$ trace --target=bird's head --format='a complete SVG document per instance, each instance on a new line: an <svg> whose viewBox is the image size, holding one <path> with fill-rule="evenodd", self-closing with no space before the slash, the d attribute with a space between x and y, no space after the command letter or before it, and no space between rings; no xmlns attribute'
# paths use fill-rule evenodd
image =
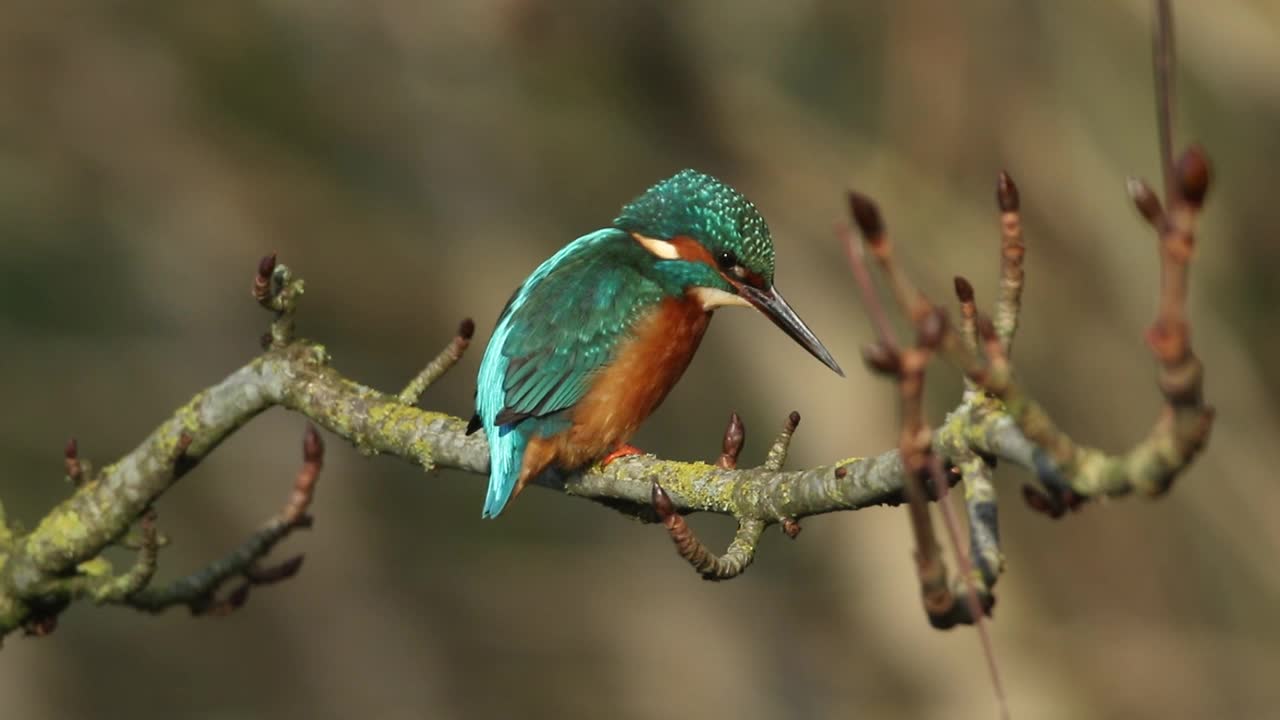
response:
<svg viewBox="0 0 1280 720"><path fill-rule="evenodd" d="M706 174L686 169L656 184L624 208L613 224L628 233L658 259L665 272L684 278L688 292L699 300L707 310L730 304L757 308L793 339L839 375L844 374L828 351L774 287L774 247L768 227L754 205L735 189Z"/></svg>

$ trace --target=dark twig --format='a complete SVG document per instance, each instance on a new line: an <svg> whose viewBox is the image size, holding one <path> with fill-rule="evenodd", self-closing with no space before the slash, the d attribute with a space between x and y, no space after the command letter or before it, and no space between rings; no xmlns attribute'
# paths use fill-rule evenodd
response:
<svg viewBox="0 0 1280 720"><path fill-rule="evenodd" d="M850 193L854 213L876 218L874 223L858 222L865 238L896 291L899 304L911 317L916 329L916 344L897 353L897 375L901 412L899 448L904 470L904 487L914 539L916 567L924 608L932 626L942 629L962 623L977 626L1002 718L1010 717L993 647L986 626L985 614L992 607L989 593L980 593L953 513L946 500L950 484L933 449L932 432L924 419L923 396L925 369L934 351L945 344L955 344L944 313L919 293L893 261L892 250L873 200L856 193ZM960 570L957 588L952 588L931 519L922 482L928 476L939 495L944 520ZM865 268L859 270L858 254L849 252L855 278L871 316L886 314L872 289ZM1010 284L1005 298L1012 321L1012 327L1016 328L1019 295L1021 291L1021 253L1016 254L1016 263L1008 260ZM1016 188L1002 175L1000 200L1012 206L1016 225ZM955 287L962 304L973 304L972 286L958 280ZM878 324L877 344L884 348L897 347L884 324ZM956 601L958 591L967 600L962 603Z"/></svg>
<svg viewBox="0 0 1280 720"><path fill-rule="evenodd" d="M766 525L762 520L740 519L734 539L723 556L717 555L698 539L683 517L676 509L670 497L657 482L652 482L652 504L659 518L671 537L679 555L692 565L704 579L714 581L730 579L740 574L753 562L756 546Z"/></svg>
<svg viewBox="0 0 1280 720"><path fill-rule="evenodd" d="M851 270L865 310L870 319L879 345L864 349L864 358L869 366L881 372L896 374L897 369L892 366L898 352L894 337L893 327L883 306L878 300L874 284L866 264L862 243L847 226L839 225L837 231L843 241ZM863 218L868 226L859 228L866 237L868 231L883 232L878 213L868 199L860 195L850 194L859 200L850 203L869 217ZM866 211L869 204L873 212Z"/></svg>
<svg viewBox="0 0 1280 720"><path fill-rule="evenodd" d="M258 564L277 544L296 529L310 527L311 519L307 514L323 464L324 445L314 426L308 424L303 443L304 459L287 500L281 511L230 554L199 571L161 588L148 588L117 599L122 603L141 610L159 612L176 605L186 605L194 615L223 615L241 607L247 599L250 586L272 583L291 576L300 568L302 557L296 556L275 567L263 569ZM224 583L238 575L244 581L225 597L219 599L216 595Z"/></svg>
<svg viewBox="0 0 1280 720"><path fill-rule="evenodd" d="M892 246L877 205L868 196L851 191L848 195L851 212L868 248L875 257L889 283L897 303L913 325L918 324L925 316L933 311L933 306L923 294L919 292L906 274L897 264L892 251Z"/></svg>
<svg viewBox="0 0 1280 720"><path fill-rule="evenodd" d="M943 488L943 497L939 504L952 545L956 553L960 576L953 593L964 593L967 620L976 627L1002 719L1007 720L1011 717L993 642L984 616L989 616L994 603L991 589L1003 564L998 545L998 532L994 489L989 481L990 474L985 462L978 459L986 476L965 476L965 488L970 525L969 551L965 552L959 536L958 523L946 496L948 484L943 477L942 465L935 457L931 465L936 484ZM981 558L978 572L971 564L971 558ZM975 497L989 490L989 498L981 501ZM995 567L989 554L995 554Z"/></svg>
<svg viewBox="0 0 1280 720"><path fill-rule="evenodd" d="M457 363L469 345L475 329L474 321L469 318L462 321L454 338L409 384L398 396L401 403L405 405L415 405L424 391Z"/></svg>
<svg viewBox="0 0 1280 720"><path fill-rule="evenodd" d="M894 371L899 389L901 424L898 446L904 470L904 488L915 546L914 552L924 605L931 620L941 609L953 605L946 579L946 571L930 518L923 482L928 473L931 435L923 414L923 393L924 371L931 351L917 345L900 350L887 319L887 314L874 289L860 252L855 248L849 248L848 255L854 278L877 335L875 350L863 352L870 364L883 372ZM864 240L872 249L886 273L896 272L891 250L878 209L870 198L855 192L849 192L850 207ZM897 296L903 310L910 313L919 296L904 278L899 280L891 277L891 285L902 290ZM846 246L855 241L846 235ZM921 323L926 314L920 313Z"/></svg>

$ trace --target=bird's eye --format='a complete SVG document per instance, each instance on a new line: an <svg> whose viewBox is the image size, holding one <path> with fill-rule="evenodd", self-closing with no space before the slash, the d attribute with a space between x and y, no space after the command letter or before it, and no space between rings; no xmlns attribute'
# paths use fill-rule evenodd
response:
<svg viewBox="0 0 1280 720"><path fill-rule="evenodd" d="M731 251L721 251L717 256L717 262L722 270L731 274L739 279L746 279L748 272L745 267L741 265L737 257Z"/></svg>

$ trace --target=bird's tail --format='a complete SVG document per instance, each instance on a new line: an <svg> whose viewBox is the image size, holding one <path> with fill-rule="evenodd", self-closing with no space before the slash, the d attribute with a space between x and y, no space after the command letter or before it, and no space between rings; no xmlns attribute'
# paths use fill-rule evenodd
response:
<svg viewBox="0 0 1280 720"><path fill-rule="evenodd" d="M514 431L512 426L493 428L489 438L491 462L489 482L481 518L495 518L500 514L511 497L516 485L521 469L521 460L524 453L526 442L522 433Z"/></svg>

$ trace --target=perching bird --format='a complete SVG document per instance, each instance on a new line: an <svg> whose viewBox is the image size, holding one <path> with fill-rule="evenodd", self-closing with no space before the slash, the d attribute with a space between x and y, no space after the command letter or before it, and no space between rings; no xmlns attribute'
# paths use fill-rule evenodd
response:
<svg viewBox="0 0 1280 720"><path fill-rule="evenodd" d="M623 209L611 226L580 237L543 262L515 292L500 316L479 368L475 412L467 434L484 427L490 449L490 477L482 517L496 517L511 498L547 469L567 471L637 451L626 444L643 420L655 410L686 369L717 307L737 305L756 308L834 372L844 375L832 356L774 288L774 250L768 227L753 204L732 188L707 174L687 169L655 185Z"/></svg>

